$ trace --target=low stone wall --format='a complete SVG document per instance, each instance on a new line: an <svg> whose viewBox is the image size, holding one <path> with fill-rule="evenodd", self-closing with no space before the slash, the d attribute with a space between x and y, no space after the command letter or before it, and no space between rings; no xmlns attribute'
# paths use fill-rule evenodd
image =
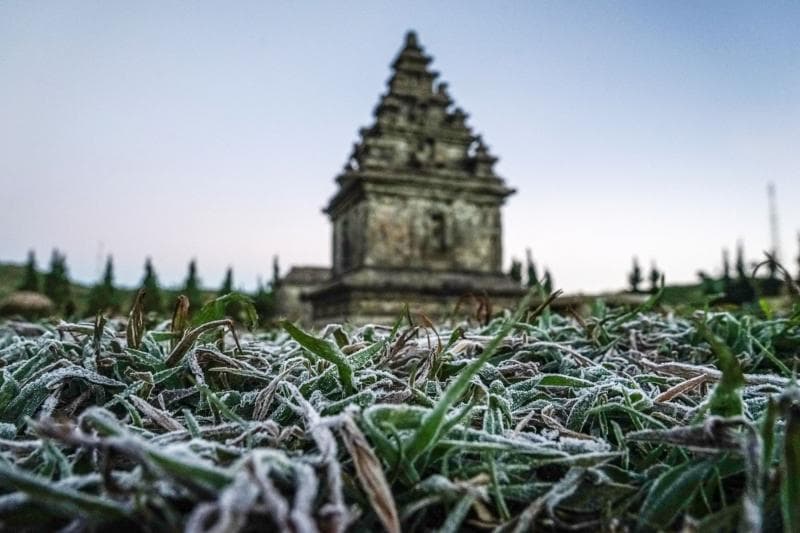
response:
<svg viewBox="0 0 800 533"><path fill-rule="evenodd" d="M374 291L353 291L333 297L319 303L314 307L313 321L314 325L323 325L333 322L348 322L356 324L365 324L369 323L389 325L403 315L407 306L412 318L417 319L423 315L436 323L450 319L472 319L479 321L506 308L514 308L518 303L518 297L503 297L487 298L470 295L441 295L403 292L397 293Z"/></svg>

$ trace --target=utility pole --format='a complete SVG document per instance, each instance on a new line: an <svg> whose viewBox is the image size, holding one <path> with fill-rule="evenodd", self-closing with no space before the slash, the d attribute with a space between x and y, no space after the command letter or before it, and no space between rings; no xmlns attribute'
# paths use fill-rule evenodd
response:
<svg viewBox="0 0 800 533"><path fill-rule="evenodd" d="M780 244L779 225L776 198L776 193L774 183L769 182L767 187L768 191L769 218L771 242L771 253L776 261L780 261Z"/></svg>

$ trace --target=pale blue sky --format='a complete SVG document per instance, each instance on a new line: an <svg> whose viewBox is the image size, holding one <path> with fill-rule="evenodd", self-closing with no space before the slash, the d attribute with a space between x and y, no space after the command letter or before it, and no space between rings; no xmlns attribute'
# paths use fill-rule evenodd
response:
<svg viewBox="0 0 800 533"><path fill-rule="evenodd" d="M471 114L470 122L501 158L497 169L519 192L510 199L504 216L506 264L530 245L538 262L551 268L557 285L569 291L622 287L634 254L646 265L654 258L672 281L694 280L696 270L717 268L721 247L743 239L751 258L769 246L766 182L777 185L784 255L795 266L800 212L800 2L317 2L0 2L0 261L22 261L31 246L45 264L54 245L66 252L73 277L86 281L98 276L97 253L113 253L121 283L138 283L145 255L151 255L163 281L176 284L184 277L188 260L196 256L204 284L218 286L227 265L233 264L238 282L252 288L258 274L269 278L271 255L279 253L282 264L329 264L330 227L320 209L335 190L333 181L361 127L368 124L406 30L415 29L458 104Z"/></svg>

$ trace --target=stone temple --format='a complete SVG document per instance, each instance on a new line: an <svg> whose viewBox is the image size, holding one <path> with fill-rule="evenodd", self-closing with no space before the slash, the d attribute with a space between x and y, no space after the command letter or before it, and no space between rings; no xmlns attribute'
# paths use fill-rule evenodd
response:
<svg viewBox="0 0 800 533"><path fill-rule="evenodd" d="M431 57L426 55L414 32L409 32L393 64L388 86L374 111L374 124L360 130L360 137L337 180L338 190L324 210L333 225L333 269L295 267L286 275L279 290L282 312L315 323L347 320L357 323L388 323L399 317L407 303L412 314L421 312L432 319L443 319L456 310L462 315L473 312L477 301L497 308L514 304L521 294L520 286L502 272L502 204L514 192L493 169L496 159L483 141L466 123L467 114L454 104L445 82L437 81L438 73L429 69Z"/></svg>

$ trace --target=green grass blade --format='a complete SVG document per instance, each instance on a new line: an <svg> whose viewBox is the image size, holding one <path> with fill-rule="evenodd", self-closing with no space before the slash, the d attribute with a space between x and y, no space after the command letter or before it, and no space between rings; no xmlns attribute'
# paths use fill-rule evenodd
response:
<svg viewBox="0 0 800 533"><path fill-rule="evenodd" d="M23 492L29 496L38 503L62 516L72 517L76 514L90 516L95 519L109 520L123 518L131 515L131 511L128 507L113 501L87 494L65 487L59 487L55 485L48 479L37 476L14 467L4 461L0 461L0 486Z"/></svg>
<svg viewBox="0 0 800 533"><path fill-rule="evenodd" d="M495 353L504 339L527 310L534 293L532 289L523 299L512 317L506 320L498 332L486 346L480 356L466 367L450 385L431 411L423 417L422 424L405 446L405 453L407 460L413 461L436 443L441 436L441 431L446 421L447 412L465 392L470 382L483 366Z"/></svg>
<svg viewBox="0 0 800 533"><path fill-rule="evenodd" d="M785 418L785 430L781 463L780 499L785 531L800 532L800 390L793 383L783 394L781 398L781 405Z"/></svg>
<svg viewBox="0 0 800 533"><path fill-rule="evenodd" d="M330 362L335 365L338 371L339 377L347 394L353 394L356 390L353 381L353 370L349 363L345 360L344 355L335 344L324 339L317 338L296 327L295 325L288 321L283 321L282 325L294 340L298 342L301 346L315 355Z"/></svg>
<svg viewBox="0 0 800 533"><path fill-rule="evenodd" d="M713 466L710 462L704 461L697 463L685 463L670 469L657 478L650 488L639 515L640 524L659 529L669 529L669 526L675 519L690 503L695 493Z"/></svg>

